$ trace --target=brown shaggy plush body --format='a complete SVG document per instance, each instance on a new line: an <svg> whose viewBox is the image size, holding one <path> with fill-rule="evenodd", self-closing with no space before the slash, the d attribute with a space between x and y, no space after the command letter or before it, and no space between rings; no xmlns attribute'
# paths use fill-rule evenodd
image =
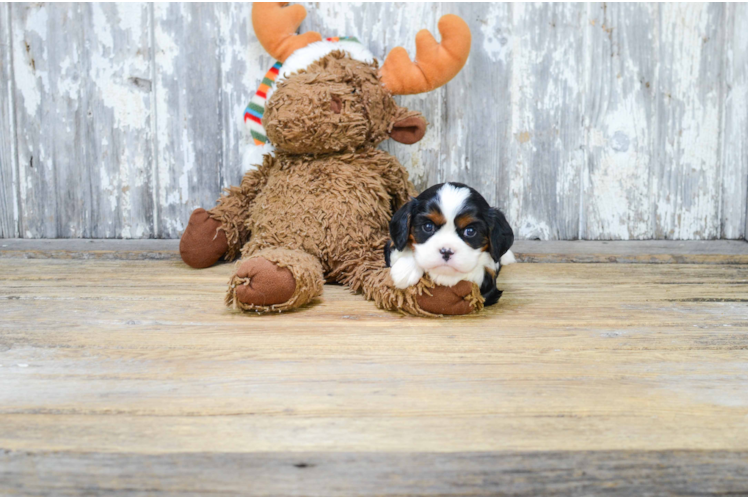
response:
<svg viewBox="0 0 748 500"><path fill-rule="evenodd" d="M324 281L341 283L373 300L378 307L417 315L460 314L483 308L478 286L435 287L427 278L405 291L394 287L384 262L383 247L388 238L388 225L394 211L416 194L405 170L395 158L375 146L397 132L408 138L424 135L425 121L418 113L399 108L377 78L376 65L355 61L341 52L333 52L308 68L283 80L269 100L263 122L276 151L275 156L265 155L262 166L246 173L240 187L231 187L206 217L196 210L180 245L184 256L200 255L198 268L222 255L229 261L241 254L236 273L230 280L226 303L239 309L259 311L282 311L302 306L321 294Z"/></svg>

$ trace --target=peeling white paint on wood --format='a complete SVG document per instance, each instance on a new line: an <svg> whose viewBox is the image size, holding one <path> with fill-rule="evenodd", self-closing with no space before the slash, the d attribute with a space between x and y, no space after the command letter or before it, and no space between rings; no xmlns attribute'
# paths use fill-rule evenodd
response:
<svg viewBox="0 0 748 500"><path fill-rule="evenodd" d="M719 237L719 217L720 167L720 127L722 67L724 41L723 4L660 4L657 89L658 130L655 145L657 160L654 170L652 192L654 199L655 237L670 239L707 239Z"/></svg>
<svg viewBox="0 0 748 500"><path fill-rule="evenodd" d="M152 237L149 166L151 162L150 101L150 53L148 43L149 23L146 4L13 4L12 9L15 104L20 181L21 237Z"/></svg>
<svg viewBox="0 0 748 500"><path fill-rule="evenodd" d="M243 111L249 98L268 69L274 62L263 50L251 31L251 4L154 4L155 83L158 155L157 161L158 181L158 237L178 238L194 208L213 206L222 188L238 184L242 174L241 148L249 138L243 136Z"/></svg>
<svg viewBox="0 0 748 500"><path fill-rule="evenodd" d="M18 220L17 181L16 177L17 169L15 150L15 141L11 139L15 136L13 112L14 108L14 99L12 83L11 35L10 4L0 4L0 167L0 238L13 238L18 237Z"/></svg>
<svg viewBox="0 0 748 500"><path fill-rule="evenodd" d="M650 205L650 170L655 166L654 141L657 115L655 97L656 48L658 5L643 3L631 4L589 4L586 29L590 33L586 106L587 132L587 164L584 176L582 237L589 239L646 239L652 237L653 230Z"/></svg>
<svg viewBox="0 0 748 500"><path fill-rule="evenodd" d="M724 71L723 92L724 126L721 141L722 163L721 238L736 239L742 236L748 237L748 207L746 201L748 192L748 3L733 3L726 6L725 22L726 36L724 59Z"/></svg>
<svg viewBox="0 0 748 500"><path fill-rule="evenodd" d="M419 188L450 179L473 185L507 214L519 238L564 239L675 239L744 238L748 230L748 9L744 4L477 4L306 3L309 15L301 27L328 36L357 36L381 60L395 46L402 45L415 56L415 34L424 27L436 34L437 20L445 13L461 14L473 31L473 48L467 67L448 85L430 94L398 97L400 104L421 111L431 124L423 141L416 145L384 144L408 169ZM39 237L178 238L193 208L212 205L223 187L239 183L242 174L241 150L247 139L242 122L243 108L272 62L252 33L249 3L229 4L0 4L0 192L0 237Z"/></svg>

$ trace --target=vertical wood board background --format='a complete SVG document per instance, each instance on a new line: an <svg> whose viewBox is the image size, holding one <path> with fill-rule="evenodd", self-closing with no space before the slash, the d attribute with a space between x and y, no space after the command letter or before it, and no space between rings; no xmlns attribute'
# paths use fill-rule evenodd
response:
<svg viewBox="0 0 748 500"><path fill-rule="evenodd" d="M432 93L397 98L400 104L423 112L431 124L424 140L410 147L387 141L381 146L398 157L420 189L447 180L469 183L506 213L519 239L739 239L748 235L748 6L744 4L502 4L304 3L309 13L301 31L318 30L325 36L357 36L380 60L395 46L402 45L415 56L415 34L424 27L435 33L439 16L454 12L469 22L474 38L468 65L452 82ZM241 151L246 141L241 112L272 62L252 33L249 4L0 4L0 238L178 238L193 208L212 205L223 187L239 183L242 173Z"/></svg>

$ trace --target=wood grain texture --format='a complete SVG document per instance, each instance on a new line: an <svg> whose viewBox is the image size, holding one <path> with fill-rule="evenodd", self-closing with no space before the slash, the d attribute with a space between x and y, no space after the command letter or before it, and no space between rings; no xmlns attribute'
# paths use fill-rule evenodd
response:
<svg viewBox="0 0 748 500"><path fill-rule="evenodd" d="M512 248L518 262L561 263L638 263L661 264L669 263L686 264L748 264L748 242L741 240L701 240L683 241L661 240L633 241L562 241L517 240ZM21 239L5 239L0 244L0 258L49 259L160 260L181 260L178 248L178 240L153 239L149 240Z"/></svg>
<svg viewBox="0 0 748 500"><path fill-rule="evenodd" d="M23 213L21 233L24 237L152 237L152 200L149 175L151 162L150 121L150 61L148 9L145 4L92 4L88 5L12 4L15 95L15 109L18 125L18 154L20 170L20 209Z"/></svg>
<svg viewBox="0 0 748 500"><path fill-rule="evenodd" d="M399 157L420 189L448 180L470 183L507 214L519 239L681 239L746 238L748 222L748 165L745 136L748 131L746 6L713 4L693 5L590 4L526 5L496 4L304 3L310 13L300 29L359 37L381 62L392 47L403 45L414 58L416 33L424 27L436 35L439 16L454 12L467 20L474 37L468 66L450 84L429 94L398 97L401 105L421 111L431 124L424 140L411 147L388 141L382 147ZM3 5L3 92L11 86L14 121L2 110L3 139L0 151L2 179L0 237L178 238L193 208L212 205L223 187L238 183L242 174L241 148L248 141L242 122L243 108L272 62L252 33L249 3L188 5L140 4L129 5L23 4ZM12 67L6 53L13 45Z"/></svg>
<svg viewBox="0 0 748 500"><path fill-rule="evenodd" d="M655 138L657 116L654 79L657 63L656 41L658 20L658 6L654 4L598 3L588 5L588 41L589 59L586 106L588 125L587 147L588 159L584 178L585 186L582 196L583 214L581 237L588 239L646 239L652 237L653 230L650 199L650 174L655 162Z"/></svg>
<svg viewBox="0 0 748 500"><path fill-rule="evenodd" d="M1 259L0 264L0 451L0 491L6 494L95 491L226 492L308 494L333 491L406 492L416 490L445 493L514 492L745 492L748 436L744 431L748 407L745 351L748 347L748 266L735 265L516 264L503 269L499 283L505 294L499 304L475 316L427 320L378 311L371 303L336 286L326 286L324 296L311 307L283 315L242 314L225 308L220 300L232 265L194 271L179 262L78 261ZM216 473L214 482L197 481Z"/></svg>
<svg viewBox="0 0 748 500"><path fill-rule="evenodd" d="M722 167L721 234L722 238L733 238L748 237L748 206L744 207L748 198L748 131L748 115L745 111L748 107L748 5L741 3L727 4L725 14L726 33L724 67L724 131L722 141Z"/></svg>
<svg viewBox="0 0 748 500"><path fill-rule="evenodd" d="M239 184L243 173L240 149L250 139L243 136L243 111L249 98L273 61L263 50L250 29L251 4L154 4L154 25L157 120L157 170L158 238L178 238L194 208L213 206L222 188Z"/></svg>
<svg viewBox="0 0 748 500"><path fill-rule="evenodd" d="M584 138L582 119L584 112L583 66L586 41L583 36L587 9L584 4L517 4L512 6L513 16L511 95L512 128L509 145L510 162L507 166L510 185L509 217L520 239L578 239L579 233L580 177L584 160L583 150Z"/></svg>
<svg viewBox="0 0 748 500"><path fill-rule="evenodd" d="M3 95L0 99L0 238L13 238L18 237L18 207L16 198L17 194L17 167L15 151L15 136L14 99L12 75L12 37L11 33L12 25L10 18L10 4L0 4L0 95Z"/></svg>
<svg viewBox="0 0 748 500"><path fill-rule="evenodd" d="M458 14L472 26L480 27L472 30L473 40L469 62L451 83L445 87L444 116L441 138L441 157L445 171L433 182L456 181L465 183L480 191L491 205L499 207L506 214L517 220L515 213L510 214L512 195L508 165L512 162L510 144L516 139L512 137L511 74L513 29L512 6L504 3L494 3L487 5L468 3L453 4L442 4L443 11Z"/></svg>
<svg viewBox="0 0 748 500"><path fill-rule="evenodd" d="M7 452L0 454L0 493L11 495L181 496L185 495L219 496L227 495L282 496L426 496L448 495L469 496L642 496L652 495L681 496L739 496L745 493L748 456L746 452L689 452L685 451L641 452L610 451L602 452L448 453L224 453L131 455L110 453Z"/></svg>
<svg viewBox="0 0 748 500"><path fill-rule="evenodd" d="M214 205L221 188L222 147L222 108L218 98L222 88L220 50L218 32L219 28L214 7L208 4L175 4L157 3L154 9L154 41L156 76L155 84L158 152L157 164L158 180L158 237L177 238L194 208Z"/></svg>
<svg viewBox="0 0 748 500"><path fill-rule="evenodd" d="M657 157L653 174L654 234L655 238L676 239L715 238L720 236L720 222L719 215L721 150L720 146L721 116L723 101L722 83L725 36L724 26L724 4L661 4L659 8L659 29L657 91L658 127L655 145Z"/></svg>

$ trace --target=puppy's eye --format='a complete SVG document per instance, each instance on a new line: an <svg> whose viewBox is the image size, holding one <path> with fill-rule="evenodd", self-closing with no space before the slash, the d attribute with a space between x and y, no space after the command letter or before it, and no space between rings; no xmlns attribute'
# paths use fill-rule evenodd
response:
<svg viewBox="0 0 748 500"><path fill-rule="evenodd" d="M463 233L465 236L466 237L470 238L476 235L476 230L472 227L468 227L464 229Z"/></svg>
<svg viewBox="0 0 748 500"><path fill-rule="evenodd" d="M435 228L433 223L429 222L428 222L423 225L423 230L428 233L432 233L433 232Z"/></svg>

